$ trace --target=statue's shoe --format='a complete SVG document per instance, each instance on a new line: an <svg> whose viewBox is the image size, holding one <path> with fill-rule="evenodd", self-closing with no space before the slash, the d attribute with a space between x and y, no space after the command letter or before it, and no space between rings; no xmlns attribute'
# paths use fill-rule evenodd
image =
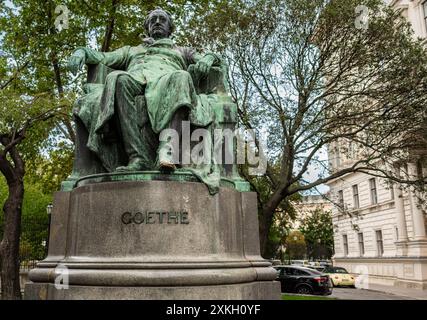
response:
<svg viewBox="0 0 427 320"><path fill-rule="evenodd" d="M135 158L130 160L128 165L127 166L123 166L116 168L116 172L123 172L140 171L144 170L145 166L144 161L140 158Z"/></svg>
<svg viewBox="0 0 427 320"><path fill-rule="evenodd" d="M176 166L172 162L164 161L160 161L158 166L160 171L174 171L176 170Z"/></svg>

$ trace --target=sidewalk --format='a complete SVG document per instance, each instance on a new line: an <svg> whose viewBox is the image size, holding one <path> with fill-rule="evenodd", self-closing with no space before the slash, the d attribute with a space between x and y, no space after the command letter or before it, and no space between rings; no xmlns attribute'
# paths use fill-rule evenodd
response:
<svg viewBox="0 0 427 320"><path fill-rule="evenodd" d="M368 290L373 291L383 292L399 296L410 298L416 300L427 300L427 290L422 290L403 288L392 286L381 285L373 284L369 284Z"/></svg>

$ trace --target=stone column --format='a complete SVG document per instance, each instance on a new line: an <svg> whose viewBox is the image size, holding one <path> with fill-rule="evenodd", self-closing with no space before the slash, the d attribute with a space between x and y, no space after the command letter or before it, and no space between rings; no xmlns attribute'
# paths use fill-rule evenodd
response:
<svg viewBox="0 0 427 320"><path fill-rule="evenodd" d="M394 187L394 194L395 202L396 216L398 231L398 241L400 242L404 242L408 240L408 236L406 220L404 204L403 192L401 187L399 184L395 184Z"/></svg>
<svg viewBox="0 0 427 320"><path fill-rule="evenodd" d="M404 203L404 196L402 186L398 183L393 184L394 199L395 203L396 217L398 233L398 238L396 243L396 256L406 256L407 254L408 235L406 219ZM402 168L398 166L394 169L396 178L402 176L401 172Z"/></svg>
<svg viewBox="0 0 427 320"><path fill-rule="evenodd" d="M417 195L417 191L410 187L409 196L411 202L412 214L414 234L414 240L427 240L427 237L423 212L420 207ZM417 175L417 167L416 163L408 163L408 174L410 179L416 179Z"/></svg>

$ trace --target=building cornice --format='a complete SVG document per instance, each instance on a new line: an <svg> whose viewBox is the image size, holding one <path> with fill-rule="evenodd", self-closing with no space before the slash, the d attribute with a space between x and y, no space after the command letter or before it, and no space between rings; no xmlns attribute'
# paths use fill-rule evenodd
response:
<svg viewBox="0 0 427 320"><path fill-rule="evenodd" d="M377 212L389 209L395 208L395 201L396 200L392 199L376 204L370 204L370 205L358 208L347 209L345 212L334 215L339 218L345 217L343 218L351 218L352 216L356 216L355 217L364 215L369 214L373 212ZM407 195L404 199L408 199Z"/></svg>

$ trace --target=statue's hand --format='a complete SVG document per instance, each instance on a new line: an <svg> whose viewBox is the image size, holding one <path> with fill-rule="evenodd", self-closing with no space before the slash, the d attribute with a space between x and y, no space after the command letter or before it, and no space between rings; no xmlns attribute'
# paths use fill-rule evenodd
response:
<svg viewBox="0 0 427 320"><path fill-rule="evenodd" d="M208 75L209 72L213 65L215 61L215 57L211 55L206 55L200 60L196 63L195 68L196 72L201 76L205 76Z"/></svg>
<svg viewBox="0 0 427 320"><path fill-rule="evenodd" d="M75 75L77 74L79 70L81 70L85 63L86 57L84 50L78 50L73 53L73 55L69 58L68 63L68 69Z"/></svg>

